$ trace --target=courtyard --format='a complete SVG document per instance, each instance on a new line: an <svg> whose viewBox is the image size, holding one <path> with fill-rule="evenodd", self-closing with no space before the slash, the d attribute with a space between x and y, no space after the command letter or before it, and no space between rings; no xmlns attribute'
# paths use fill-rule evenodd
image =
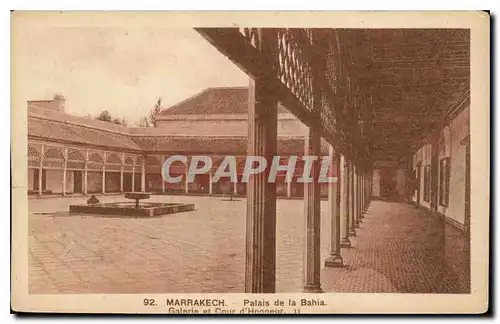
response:
<svg viewBox="0 0 500 324"><path fill-rule="evenodd" d="M158 195L151 198L152 202L172 202L195 203L195 211L148 218L139 218L68 214L68 204L86 203L86 197L29 199L29 293L155 293L244 292L245 274L245 234L246 198L236 198L234 202L224 197ZM408 292L421 293L432 292L469 293L468 250L465 236L455 228L411 205L399 202L372 201L356 236L351 237L352 247L342 249L345 266L341 268L323 268L321 277L323 291L356 292ZM303 271L305 224L303 200L277 200L277 247L276 292L301 292L303 287ZM330 220L326 201L321 201L321 265L328 255L330 238ZM116 202L126 200L121 196L99 196L100 202Z"/></svg>

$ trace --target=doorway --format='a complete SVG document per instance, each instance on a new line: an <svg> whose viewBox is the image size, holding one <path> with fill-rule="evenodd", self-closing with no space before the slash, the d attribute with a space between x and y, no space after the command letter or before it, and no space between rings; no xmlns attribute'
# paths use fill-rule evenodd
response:
<svg viewBox="0 0 500 324"><path fill-rule="evenodd" d="M135 173L134 176L134 180L133 178L134 184L134 191L136 192L140 192L142 191L141 184L141 173Z"/></svg>
<svg viewBox="0 0 500 324"><path fill-rule="evenodd" d="M83 180L83 172L81 171L73 171L74 179L73 193L83 193L83 184L82 186Z"/></svg>
<svg viewBox="0 0 500 324"><path fill-rule="evenodd" d="M132 173L123 173L123 191L126 192L131 192L132 190Z"/></svg>
<svg viewBox="0 0 500 324"><path fill-rule="evenodd" d="M394 171L387 168L385 168L380 170L380 196L382 199L393 200L398 200L398 197L396 181L396 176Z"/></svg>

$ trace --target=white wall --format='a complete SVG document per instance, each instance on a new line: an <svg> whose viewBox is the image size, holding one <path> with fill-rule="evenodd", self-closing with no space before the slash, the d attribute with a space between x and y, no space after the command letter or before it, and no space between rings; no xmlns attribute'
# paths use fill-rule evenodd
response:
<svg viewBox="0 0 500 324"><path fill-rule="evenodd" d="M465 193L466 151L465 143L461 143L464 138L469 134L469 109L464 109L443 131L445 148L440 151L440 160L445 157L450 157L450 188L449 203L448 207L438 205L438 211L447 216L462 224L465 222Z"/></svg>
<svg viewBox="0 0 500 324"><path fill-rule="evenodd" d="M403 199L407 199L406 186L406 181L407 183L406 177L406 173L403 169L399 168L396 172L396 189L398 193L399 196Z"/></svg>
<svg viewBox="0 0 500 324"><path fill-rule="evenodd" d="M470 108L467 107L453 120L441 130L441 138L439 150L439 160L446 157L450 157L450 172L449 203L448 207L440 206L439 195L440 188L439 183L439 174L441 171L438 167L438 186L437 190L438 200L438 204L437 211L463 225L465 221L465 182L466 160L466 148L464 140L469 135L469 118ZM420 198L420 204L425 207L430 208L430 203L423 201L424 193L424 165L431 165L431 144L426 144L413 155L413 168L415 169L419 161L422 165L421 169ZM413 201L417 201L415 194Z"/></svg>
<svg viewBox="0 0 500 324"><path fill-rule="evenodd" d="M247 136L247 127L248 123L247 120L228 120L224 121L204 120L170 120L166 121L158 121L157 128L161 128L164 135L195 135L200 136L219 135L226 135Z"/></svg>
<svg viewBox="0 0 500 324"><path fill-rule="evenodd" d="M428 202L424 201L424 186L425 170L425 166L431 165L431 159L432 145L429 143L422 146L415 154L413 158L413 169L416 170L419 163L420 163L420 181L419 185L420 189L420 204L425 207L430 208L430 198ZM418 201L417 200L416 194L414 194L414 202ZM418 175L418 170L417 173Z"/></svg>
<svg viewBox="0 0 500 324"><path fill-rule="evenodd" d="M224 135L243 136L248 136L248 123L247 114L242 115L222 115L200 116L187 116L177 115L157 121L157 126L154 131L149 131L146 129L132 129L130 133L137 134L147 132L152 132L157 135L190 135L207 136L211 135L218 136ZM303 124L291 114L280 114L278 117L278 135L283 136L307 135L307 127Z"/></svg>

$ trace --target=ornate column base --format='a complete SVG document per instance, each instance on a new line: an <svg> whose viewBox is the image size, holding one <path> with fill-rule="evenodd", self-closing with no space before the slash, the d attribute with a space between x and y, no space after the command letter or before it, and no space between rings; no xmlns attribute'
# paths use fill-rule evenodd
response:
<svg viewBox="0 0 500 324"><path fill-rule="evenodd" d="M348 230L350 231L348 232L349 236L356 236L356 231L352 228Z"/></svg>
<svg viewBox="0 0 500 324"><path fill-rule="evenodd" d="M343 248L347 248L351 247L351 243L349 239L347 238L343 238L340 243L340 247Z"/></svg>
<svg viewBox="0 0 500 324"><path fill-rule="evenodd" d="M323 290L322 290L320 285L319 284L317 285L308 285L304 286L304 292L307 293L323 293Z"/></svg>
<svg viewBox="0 0 500 324"><path fill-rule="evenodd" d="M342 267L343 265L343 260L340 254L330 254L330 255L325 261L325 266L328 267Z"/></svg>

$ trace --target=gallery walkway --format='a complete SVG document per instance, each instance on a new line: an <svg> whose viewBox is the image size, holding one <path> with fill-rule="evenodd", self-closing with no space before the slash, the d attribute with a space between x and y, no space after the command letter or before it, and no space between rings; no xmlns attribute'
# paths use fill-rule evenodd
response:
<svg viewBox="0 0 500 324"><path fill-rule="evenodd" d="M355 237L351 237L352 247L342 249L345 266L341 268L323 268L322 273L322 287L324 291L345 292L379 292L412 293L470 293L469 268L469 256L466 236L460 231L443 220L407 203L379 201L375 200L371 204Z"/></svg>

